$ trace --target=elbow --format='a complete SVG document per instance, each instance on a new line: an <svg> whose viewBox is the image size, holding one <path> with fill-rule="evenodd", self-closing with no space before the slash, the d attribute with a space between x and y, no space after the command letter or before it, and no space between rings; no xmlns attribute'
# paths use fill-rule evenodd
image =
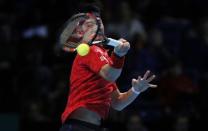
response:
<svg viewBox="0 0 208 131"><path fill-rule="evenodd" d="M119 107L115 108L113 108L117 111L121 111L125 108Z"/></svg>
<svg viewBox="0 0 208 131"><path fill-rule="evenodd" d="M112 75L110 76L111 75L104 77L104 79L110 82L115 82L117 79L118 78Z"/></svg>
<svg viewBox="0 0 208 131"><path fill-rule="evenodd" d="M111 67L107 64L103 67L102 68L99 73L100 76L102 77L106 80L111 82L115 82L117 80L121 73L121 69L115 69Z"/></svg>
<svg viewBox="0 0 208 131"><path fill-rule="evenodd" d="M103 71L99 74L104 78L104 79L110 82L115 82L118 78L120 74L116 74Z"/></svg>
<svg viewBox="0 0 208 131"><path fill-rule="evenodd" d="M119 111L121 111L126 107L124 106L120 103L117 101L113 101L111 107L116 110Z"/></svg>

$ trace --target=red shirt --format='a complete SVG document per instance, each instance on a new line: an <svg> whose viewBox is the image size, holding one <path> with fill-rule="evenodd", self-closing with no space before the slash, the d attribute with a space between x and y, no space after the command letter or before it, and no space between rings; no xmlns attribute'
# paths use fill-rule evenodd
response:
<svg viewBox="0 0 208 131"><path fill-rule="evenodd" d="M70 92L65 110L62 115L62 122L64 122L70 115L73 111L81 107L87 108L88 109L99 114L102 118L106 118L108 114L111 103L111 94L117 87L115 83L109 82L102 78L99 74L100 69L106 64L112 62L110 57L108 55L107 50L99 46L94 45L90 47L90 51L88 55L84 56L81 56L77 55L74 61L72 68L70 80Z"/></svg>

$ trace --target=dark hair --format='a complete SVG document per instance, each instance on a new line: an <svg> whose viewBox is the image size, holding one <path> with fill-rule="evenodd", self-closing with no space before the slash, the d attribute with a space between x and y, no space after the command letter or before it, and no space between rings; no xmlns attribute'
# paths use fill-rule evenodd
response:
<svg viewBox="0 0 208 131"><path fill-rule="evenodd" d="M82 13L86 13L91 12L100 14L100 8L98 6L91 4L83 4L85 5L80 5L79 12Z"/></svg>

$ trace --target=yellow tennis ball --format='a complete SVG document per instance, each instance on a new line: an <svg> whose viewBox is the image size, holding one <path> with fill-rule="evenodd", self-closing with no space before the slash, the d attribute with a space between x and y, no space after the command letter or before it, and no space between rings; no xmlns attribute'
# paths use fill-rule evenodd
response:
<svg viewBox="0 0 208 131"><path fill-rule="evenodd" d="M77 47L77 51L80 56L84 56L88 54L90 49L90 48L88 44L83 43L81 44Z"/></svg>

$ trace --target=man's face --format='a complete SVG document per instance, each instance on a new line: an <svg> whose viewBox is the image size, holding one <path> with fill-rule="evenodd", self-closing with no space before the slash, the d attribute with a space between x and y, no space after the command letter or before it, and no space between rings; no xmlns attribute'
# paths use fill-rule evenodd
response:
<svg viewBox="0 0 208 131"><path fill-rule="evenodd" d="M103 39L104 33L104 26L101 19L98 17L97 16L97 21L96 20L95 18L91 17L90 17L82 24L81 28L83 32L84 36L83 34L83 38L82 42L88 42L93 39L96 33L98 27L97 23L98 20L99 25L100 23L100 28L96 38L96 40L100 40Z"/></svg>
<svg viewBox="0 0 208 131"><path fill-rule="evenodd" d="M94 15L90 15L86 18L87 17L82 17L73 23L75 27L72 31L71 33L72 33L66 41L65 43L64 47L64 50L67 51L71 49L67 46L65 46L66 45L70 44L75 47L76 47L76 44L84 43L88 43L91 42L92 38L93 40L97 32L98 26L97 22L98 24L99 22L100 27L97 35L95 39L96 40L103 40L104 38L104 28L103 23L100 17L95 17Z"/></svg>

